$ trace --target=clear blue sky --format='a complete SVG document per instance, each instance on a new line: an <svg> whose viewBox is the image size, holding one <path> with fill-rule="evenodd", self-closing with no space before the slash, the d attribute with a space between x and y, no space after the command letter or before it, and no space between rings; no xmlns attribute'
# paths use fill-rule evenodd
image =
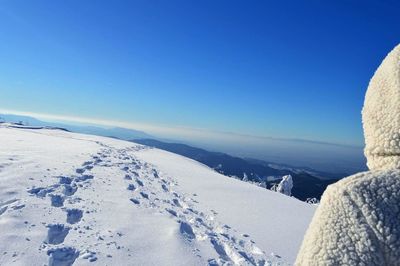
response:
<svg viewBox="0 0 400 266"><path fill-rule="evenodd" d="M382 59L400 40L399 1L241 1L235 0L169 1L101 1L97 0L43 1L0 0L0 109L161 125L165 127L179 126L260 136L307 139L358 145L363 144L360 115L364 94L370 78Z"/></svg>

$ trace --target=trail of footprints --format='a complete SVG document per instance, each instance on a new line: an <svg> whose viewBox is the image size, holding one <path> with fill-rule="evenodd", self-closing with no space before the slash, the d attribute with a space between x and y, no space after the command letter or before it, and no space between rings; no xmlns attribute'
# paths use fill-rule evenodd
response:
<svg viewBox="0 0 400 266"><path fill-rule="evenodd" d="M90 187L90 180L94 178L94 176L89 174L85 174L86 170L91 170L98 161L84 162L81 168L76 169L76 176L72 177L64 176L58 176L58 182L52 185L45 187L34 187L28 190L28 193L39 198L48 199L51 206L55 208L61 208L65 213L65 219L66 225L62 222L53 224L47 224L47 237L40 249L46 249L49 257L49 266L64 265L72 265L79 256L92 262L97 260L96 254L89 251L84 251L88 254L81 254L81 251L73 247L62 246L65 239L72 229L72 226L80 222L84 214L83 210L75 208L64 208L64 202L67 201L72 204L80 201L80 198L73 196L80 189L84 189ZM74 230L78 228L77 226Z"/></svg>
<svg viewBox="0 0 400 266"><path fill-rule="evenodd" d="M163 175L152 166L147 163L142 163L128 154L129 150L125 150L119 150L117 154L119 160L124 161L120 168L126 173L125 178L128 190L132 191L132 203L139 207L149 208L154 208L158 211L170 216L179 223L179 230L184 240L189 242L200 241L208 241L219 256L216 258L208 258L209 265L224 265L228 264L247 265L253 265L280 264L280 260L278 256L268 256L255 245L254 241L250 240L250 236L245 234L241 235L229 226L216 221L217 212L213 210L206 213L197 210L196 206L198 203L196 199L197 194L187 195L178 192L179 184L171 178ZM193 252L198 254L198 250L194 249Z"/></svg>
<svg viewBox="0 0 400 266"><path fill-rule="evenodd" d="M206 213L196 209L197 201L196 194L188 195L178 192L179 185L173 178L163 175L153 166L145 162L141 162L130 153L144 148L140 146L123 149L113 149L100 142L96 142L104 148L89 161L82 164L80 168L76 169L76 177L59 176L57 184L46 187L34 187L27 191L31 194L41 198L48 198L52 208L62 208L65 212L65 223L47 224L48 233L42 248L47 250L49 258L49 266L58 265L72 265L79 256L92 262L97 260L97 253L86 249L63 246L63 242L70 232L73 226L80 223L84 216L84 211L80 209L68 209L63 207L66 200L70 203L79 202L80 198L73 196L78 189L88 189L94 176L86 173L96 167L113 167L118 166L124 174L122 178L126 181L126 188L131 194L130 200L137 208L151 208L176 220L179 225L179 231L184 241L194 243L198 241L208 243L217 253L217 258L207 258L209 265L283 265L279 257L274 255L267 255L257 247L248 234L241 234L229 226L216 221L217 211L211 210ZM95 232L90 235L102 241L109 236L113 237L110 232ZM106 245L117 249L124 248L115 241L106 242ZM193 252L200 257L200 251L194 247ZM91 231L90 225L83 228ZM74 230L82 231L78 226ZM116 235L122 237L121 232Z"/></svg>

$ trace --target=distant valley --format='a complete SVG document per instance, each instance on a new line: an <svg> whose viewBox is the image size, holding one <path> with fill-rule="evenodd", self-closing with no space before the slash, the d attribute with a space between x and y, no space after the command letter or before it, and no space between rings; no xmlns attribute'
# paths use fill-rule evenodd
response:
<svg viewBox="0 0 400 266"><path fill-rule="evenodd" d="M304 201L310 198L320 199L327 186L346 176L346 173L340 174L336 174L326 173L305 167L295 167L288 165L269 162L252 158L241 158L232 156L225 153L207 151L207 150L180 143L173 143L159 140L152 136L144 132L136 130L116 127L105 128L101 126L69 124L43 121L27 116L4 114L0 114L0 121L17 123L32 126L54 127L63 129L74 132L122 139L172 152L192 159L204 164L218 172L225 175L248 182L254 183L259 186L269 189L279 182L284 175L291 175L293 179L293 183L292 196Z"/></svg>
<svg viewBox="0 0 400 266"><path fill-rule="evenodd" d="M326 173L320 173L311 169L305 170L266 162L260 160L234 157L224 153L216 152L211 152L203 149L197 148L184 144L174 143L170 143L152 139L135 139L134 142L148 146L165 150L193 159L206 165L218 172L225 175L249 182L253 182L268 189L279 182L284 175L291 175L293 178L293 183L292 196L304 201L310 198L320 199L327 186L339 180L342 176L337 176L330 174L323 175Z"/></svg>

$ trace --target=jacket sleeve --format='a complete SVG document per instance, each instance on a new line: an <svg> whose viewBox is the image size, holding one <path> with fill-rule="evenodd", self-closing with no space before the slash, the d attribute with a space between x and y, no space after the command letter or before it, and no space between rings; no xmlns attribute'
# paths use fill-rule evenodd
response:
<svg viewBox="0 0 400 266"><path fill-rule="evenodd" d="M367 222L357 203L354 199L358 198L336 185L328 187L326 191L307 231L298 255L295 265L300 266L319 265L385 265L383 254L380 243L374 231Z"/></svg>

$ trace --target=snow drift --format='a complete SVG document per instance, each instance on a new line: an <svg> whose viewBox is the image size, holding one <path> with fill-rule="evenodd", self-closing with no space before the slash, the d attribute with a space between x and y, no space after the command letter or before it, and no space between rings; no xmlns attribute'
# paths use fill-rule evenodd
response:
<svg viewBox="0 0 400 266"><path fill-rule="evenodd" d="M103 265L267 265L293 263L308 224L314 212L315 207L295 199L226 177L192 160L167 152L132 143L109 138L78 134L58 130L10 128L0 124L0 265L85 265L93 263Z"/></svg>

